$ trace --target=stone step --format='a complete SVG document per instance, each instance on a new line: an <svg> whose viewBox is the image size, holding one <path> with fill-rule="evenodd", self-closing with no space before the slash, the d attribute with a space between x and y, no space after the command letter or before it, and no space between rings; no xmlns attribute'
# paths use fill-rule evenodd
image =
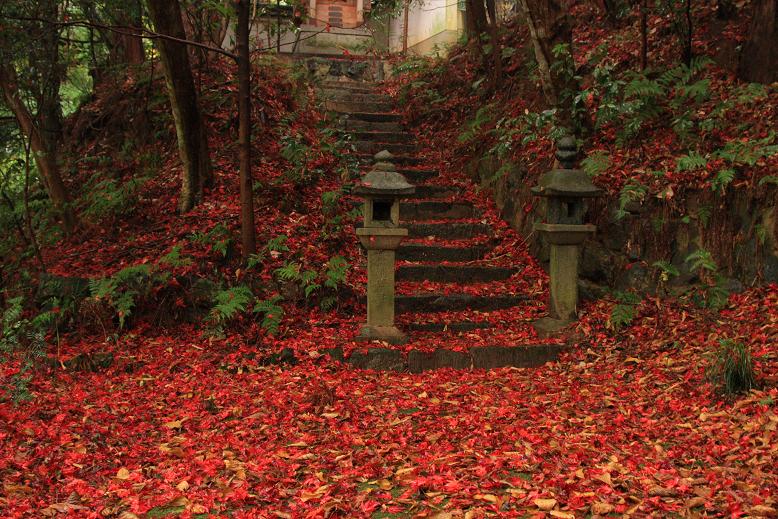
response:
<svg viewBox="0 0 778 519"><path fill-rule="evenodd" d="M441 348L430 353L412 348L406 355L401 350L385 348L370 348L365 351L355 351L346 359L342 348L338 347L325 351L333 360L345 363L357 369L419 373L439 368L468 369L492 369L508 367L523 368L538 367L548 362L557 360L567 346L557 344L540 344L536 345L494 346L473 347L461 352Z"/></svg>
<svg viewBox="0 0 778 519"><path fill-rule="evenodd" d="M480 283L504 280L509 278L518 272L516 269L501 267L461 265L401 265L397 270L396 277L397 281L426 281L448 283ZM432 261L447 261L434 259Z"/></svg>
<svg viewBox="0 0 778 519"><path fill-rule="evenodd" d="M401 244L397 251L397 259L401 261L424 262L440 261L457 262L465 262L476 261L484 258L490 247L483 245L475 245L467 247L450 247L419 244Z"/></svg>
<svg viewBox="0 0 778 519"><path fill-rule="evenodd" d="M477 236L490 235L491 228L488 225L480 223L410 223L404 226L408 228L410 237L422 237L431 236L449 239L456 239L471 238Z"/></svg>
<svg viewBox="0 0 778 519"><path fill-rule="evenodd" d="M402 328L412 332L429 332L436 333L445 332L458 333L493 328L492 324L488 322L481 322L466 321L462 322L456 322L450 323L442 322L420 323L412 323Z"/></svg>
<svg viewBox="0 0 778 519"><path fill-rule="evenodd" d="M417 220L415 221L446 219L467 219L475 217L477 212L471 202L462 202L430 201L425 200L423 201L416 201L402 202L400 205L400 216L401 220L408 221Z"/></svg>
<svg viewBox="0 0 778 519"><path fill-rule="evenodd" d="M356 120L368 122L401 122L401 115L396 113L369 110L371 111L342 111L334 110L338 117L348 116L348 120Z"/></svg>
<svg viewBox="0 0 778 519"><path fill-rule="evenodd" d="M319 84L319 88L330 90L338 90L340 91L345 90L372 93L376 92L383 85L381 83L366 81L323 81Z"/></svg>
<svg viewBox="0 0 778 519"><path fill-rule="evenodd" d="M414 136L408 132L396 131L352 131L351 133L354 140L358 141L369 142L405 143L408 143L414 141Z"/></svg>
<svg viewBox="0 0 778 519"><path fill-rule="evenodd" d="M398 155L414 153L417 149L416 144L410 144L390 142L354 141L354 146L359 153L374 154L385 150Z"/></svg>
<svg viewBox="0 0 778 519"><path fill-rule="evenodd" d="M395 308L397 313L432 313L469 310L486 311L491 311L519 306L527 301L527 297L520 294L511 294L484 296L476 296L468 294L419 294L417 295L397 295L395 301Z"/></svg>
<svg viewBox="0 0 778 519"><path fill-rule="evenodd" d="M358 120L347 118L340 118L336 123L338 127L349 132L362 131L369 132L373 131L380 132L398 132L402 131L402 124L398 122L366 121Z"/></svg>
<svg viewBox="0 0 778 519"><path fill-rule="evenodd" d="M322 99L328 102L330 101L338 103L354 103L372 105L379 104L388 105L392 105L392 98L385 94L367 93L351 91L346 91L324 90L321 95Z"/></svg>
<svg viewBox="0 0 778 519"><path fill-rule="evenodd" d="M362 102L347 100L325 100L325 106L326 110L330 111L348 113L384 113L391 112L394 107L392 103L384 102Z"/></svg>
<svg viewBox="0 0 778 519"><path fill-rule="evenodd" d="M423 160L417 157L405 155L395 155L391 161L398 167L398 170L403 170L402 166L413 166L421 164ZM357 153L356 156L362 164L367 164L371 165L375 162L374 157L375 154L365 153Z"/></svg>
<svg viewBox="0 0 778 519"><path fill-rule="evenodd" d="M428 198L444 198L455 197L461 193L461 189L455 186L435 185L415 185L416 190L414 194L411 198L427 199Z"/></svg>
<svg viewBox="0 0 778 519"><path fill-rule="evenodd" d="M438 171L434 170L412 169L408 169L400 167L396 170L403 175L409 183L419 186L418 185L438 176Z"/></svg>

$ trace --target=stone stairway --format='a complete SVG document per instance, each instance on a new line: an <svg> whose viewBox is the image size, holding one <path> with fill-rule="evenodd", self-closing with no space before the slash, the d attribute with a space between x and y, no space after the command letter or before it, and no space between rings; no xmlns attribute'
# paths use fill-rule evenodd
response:
<svg viewBox="0 0 778 519"><path fill-rule="evenodd" d="M418 371L442 367L466 368L520 367L535 366L556 358L564 347L557 342L537 339L530 322L543 315L542 282L522 275L525 267L506 241L519 239L497 217L496 212L476 196L473 187L463 180L454 180L442 175L419 155L414 135L405 128L390 96L382 92L382 84L372 82L326 81L320 87L332 121L351 133L364 173L373 165L373 155L385 149L394 155L393 162L409 182L417 186L415 196L400 203L401 225L409 229L409 236L397 251L397 286L396 309L398 326L409 333L409 344L399 348L371 347L368 352L352 355L347 361L358 367Z"/></svg>

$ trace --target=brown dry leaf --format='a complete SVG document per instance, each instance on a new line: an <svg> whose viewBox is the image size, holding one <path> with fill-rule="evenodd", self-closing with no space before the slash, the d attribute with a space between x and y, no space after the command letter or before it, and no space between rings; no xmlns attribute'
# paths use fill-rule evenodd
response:
<svg viewBox="0 0 778 519"><path fill-rule="evenodd" d="M612 481L610 473L606 472L604 473L599 475L593 476L593 478L606 484L609 486L612 486Z"/></svg>
<svg viewBox="0 0 778 519"><path fill-rule="evenodd" d="M119 519L140 519L137 515L127 511L123 511L119 516Z"/></svg>
<svg viewBox="0 0 778 519"><path fill-rule="evenodd" d="M575 519L575 514L568 512L552 510L553 511L550 511L550 516L562 519Z"/></svg>
<svg viewBox="0 0 778 519"><path fill-rule="evenodd" d="M597 503L593 503L591 507L591 513L598 515L605 515L610 513L614 510L614 506L609 503L599 502Z"/></svg>
<svg viewBox="0 0 778 519"><path fill-rule="evenodd" d="M394 486L390 481L386 479L382 479L377 482L378 487L383 490L387 491L392 489Z"/></svg>
<svg viewBox="0 0 778 519"><path fill-rule="evenodd" d="M32 488L28 486L22 485L17 485L5 483L3 486L4 493L9 497L16 495L22 495L31 494L34 492Z"/></svg>
<svg viewBox="0 0 778 519"><path fill-rule="evenodd" d="M546 511L550 511L556 506L557 502L555 499L535 499L534 504L541 510Z"/></svg>
<svg viewBox="0 0 778 519"><path fill-rule="evenodd" d="M190 507L190 511L195 514L204 514L208 513L208 508L203 505L199 504L194 504Z"/></svg>
<svg viewBox="0 0 778 519"><path fill-rule="evenodd" d="M122 480L126 480L130 478L130 473L128 469L124 467L123 467L118 470L116 475L116 479Z"/></svg>
<svg viewBox="0 0 778 519"><path fill-rule="evenodd" d="M306 502L312 500L319 499L326 493L328 489L328 485L322 485L313 492L301 491L300 498L302 502Z"/></svg>
<svg viewBox="0 0 778 519"><path fill-rule="evenodd" d="M705 497L698 496L693 498L688 499L685 503L685 507L690 509L693 508L703 506L706 502L707 501Z"/></svg>
<svg viewBox="0 0 778 519"><path fill-rule="evenodd" d="M659 486L655 486L649 489L649 495L655 497L672 497L677 495L677 491L676 489L660 487Z"/></svg>
<svg viewBox="0 0 778 519"><path fill-rule="evenodd" d="M748 513L753 516L760 517L778 517L778 510L773 507L765 505L757 505L750 508Z"/></svg>
<svg viewBox="0 0 778 519"><path fill-rule="evenodd" d="M183 420L174 420L176 421L172 421L164 423L163 426L170 429L179 429L181 428L183 424Z"/></svg>
<svg viewBox="0 0 778 519"><path fill-rule="evenodd" d="M187 480L182 480L176 487L179 491L183 492L189 489L190 485Z"/></svg>
<svg viewBox="0 0 778 519"><path fill-rule="evenodd" d="M492 494L478 494L474 495L474 499L486 501L490 503L496 504L500 502L500 499L496 496Z"/></svg>

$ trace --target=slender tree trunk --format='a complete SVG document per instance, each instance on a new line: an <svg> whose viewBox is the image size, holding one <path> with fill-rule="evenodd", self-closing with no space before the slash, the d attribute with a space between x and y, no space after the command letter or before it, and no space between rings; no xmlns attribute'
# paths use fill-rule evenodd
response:
<svg viewBox="0 0 778 519"><path fill-rule="evenodd" d="M19 95L15 71L8 65L0 62L0 86L7 106L13 113L21 130L29 141L32 152L43 183L56 210L61 216L65 232L71 234L77 226L77 221L71 205L71 198L60 174L57 158L53 153L57 147L47 144L45 135L35 123L34 119Z"/></svg>
<svg viewBox="0 0 778 519"><path fill-rule="evenodd" d="M468 31L470 32L470 36L476 40L480 45L480 35L486 31L488 26L485 7L484 4L484 0L466 0L466 9L468 21Z"/></svg>
<svg viewBox="0 0 778 519"><path fill-rule="evenodd" d="M574 92L577 88L572 79L572 74L565 74L564 66L554 66L557 59L553 54L553 49L559 45L566 45L572 56L572 30L562 0L519 0L532 37L537 62L539 67L540 77L545 96L549 104L558 108L560 124L569 128L574 128L571 103L563 102L563 93L567 90Z"/></svg>
<svg viewBox="0 0 778 519"><path fill-rule="evenodd" d="M641 43L641 70L645 70L648 66L648 25L647 21L648 15L648 0L641 0L640 11L640 21Z"/></svg>
<svg viewBox="0 0 778 519"><path fill-rule="evenodd" d="M25 152L25 177L23 191L23 198L25 214L25 220L30 239L30 243L41 267L42 272L46 272L46 266L42 256L41 252L34 229L32 221L32 213L29 204L30 170L30 160L31 148L29 140L25 140L24 144Z"/></svg>
<svg viewBox="0 0 778 519"><path fill-rule="evenodd" d="M691 7L691 0L686 0L685 11L685 30L683 46L684 48L684 54L683 58L685 63L690 67L694 56L693 53L693 32L694 30Z"/></svg>
<svg viewBox="0 0 778 519"><path fill-rule="evenodd" d="M743 80L767 84L778 81L778 0L757 0L754 7L753 16L749 30L749 38L743 47L743 51L738 69L738 74Z"/></svg>
<svg viewBox="0 0 778 519"><path fill-rule="evenodd" d="M182 43L162 39L157 42L165 76L176 128L179 151L183 166L181 193L178 206L181 213L191 210L202 199L202 189L209 176L210 160L205 127L202 117L192 74L187 46ZM148 0L148 4L150 17L157 31L163 34L181 39L186 39L178 0Z"/></svg>
<svg viewBox="0 0 778 519"><path fill-rule="evenodd" d="M491 90L494 91L500 87L502 80L502 52L499 43L499 38L497 14L496 9L495 0L486 0L486 9L490 19L489 29L491 48L491 57L492 61L491 74Z"/></svg>
<svg viewBox="0 0 778 519"><path fill-rule="evenodd" d="M238 102L239 120L239 154L241 214L241 229L242 255L243 261L247 262L250 256L256 253L256 244L253 201L253 180L251 172L251 110L249 32L249 0L237 0L236 4L237 12L237 39L239 98Z"/></svg>

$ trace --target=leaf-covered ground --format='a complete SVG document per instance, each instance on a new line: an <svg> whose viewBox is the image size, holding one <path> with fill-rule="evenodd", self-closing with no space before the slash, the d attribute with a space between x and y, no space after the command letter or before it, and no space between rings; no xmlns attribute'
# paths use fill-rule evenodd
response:
<svg viewBox="0 0 778 519"><path fill-rule="evenodd" d="M33 373L30 402L0 401L0 514L4 517L414 517L448 517L719 516L776 516L778 480L778 286L766 286L734 295L718 315L672 299L648 299L639 305L634 323L615 333L609 323L613 302L587 303L568 350L558 361L539 368L457 371L445 369L418 375L352 370L331 361L324 350L350 343L365 310L356 300L365 280L359 265L350 272L339 307L325 313L315 305L288 303L279 334L272 336L250 315L239 317L221 338L203 322L158 324L165 315L136 313L125 332L83 329L51 339L50 360ZM238 267L231 244L225 250L190 239L222 224L233 237L238 229L237 180L229 102L210 115L217 181L200 207L184 217L174 214L177 180L174 151L169 138L161 151L163 170L143 187L134 213L61 245L47 247L43 254L52 273L96 278L138 263L155 264L176 245L191 263L170 267L171 281L211 276L230 285L253 281L275 292L272 272L289 261L321 266L336 251L351 259L360 257L349 225L331 230L321 196L341 186L333 150L320 149L316 110L299 110L290 85L260 81L269 128L282 125L309 148L307 166L323 170L316 182L276 182L291 166L279 157L280 132L257 138L264 162L258 159L258 228L261 244L285 234L287 250L269 250L260 268L250 272ZM486 260L493 265L524 267L523 273L496 288L527 293L535 300L521 310L492 311L489 318L513 324L517 335L498 339L519 342L535 338L529 322L543 313L547 280L514 231L503 224L495 228L505 245ZM759 387L734 400L721 397L705 373L722 338L748 344L754 356ZM412 347L466 347L496 339L483 330L443 345L420 333ZM108 368L74 369L67 361L99 353L113 355ZM524 151L539 171L547 165L550 143L542 137ZM484 192L466 194L494 222L498 214ZM291 347L298 363L269 363L267 355ZM73 184L107 172L83 163ZM631 159L671 160L679 148L660 157L641 149ZM19 365L13 362L0 364L3 382L18 373ZM456 168L444 163L445 182L464 182ZM130 162L118 170L126 181L139 165ZM474 102L474 98L450 96L455 109ZM608 177L619 187L616 151ZM205 97L219 102L223 84L215 85ZM447 129L450 143L463 128L453 125ZM406 284L399 291L442 288ZM350 206L346 196L337 205L343 214ZM615 40L612 55L618 57L623 40ZM456 321L471 316L451 314L442 318ZM430 161L441 161L434 149Z"/></svg>
<svg viewBox="0 0 778 519"><path fill-rule="evenodd" d="M68 514L77 517L129 517L176 512L238 517L468 517L581 516L586 514L681 515L774 515L778 470L778 286L734 296L728 309L716 318L661 304L643 304L638 322L615 339L603 329L610 308L604 303L589 307L579 327L579 343L558 362L537 369L460 372L445 369L419 376L342 369L319 355L337 330L313 325L298 328L283 344L300 343L309 354L298 366L261 366L254 346L239 335L211 342L189 326L164 335L145 329L123 338L115 348L116 363L106 372L74 374L57 369L37 374L34 401L17 406L0 404L0 476L4 482L1 504L8 517ZM705 377L707 358L720 337L735 338L752 346L763 388L733 402L717 397ZM85 344L62 344L64 357L84 349Z"/></svg>

